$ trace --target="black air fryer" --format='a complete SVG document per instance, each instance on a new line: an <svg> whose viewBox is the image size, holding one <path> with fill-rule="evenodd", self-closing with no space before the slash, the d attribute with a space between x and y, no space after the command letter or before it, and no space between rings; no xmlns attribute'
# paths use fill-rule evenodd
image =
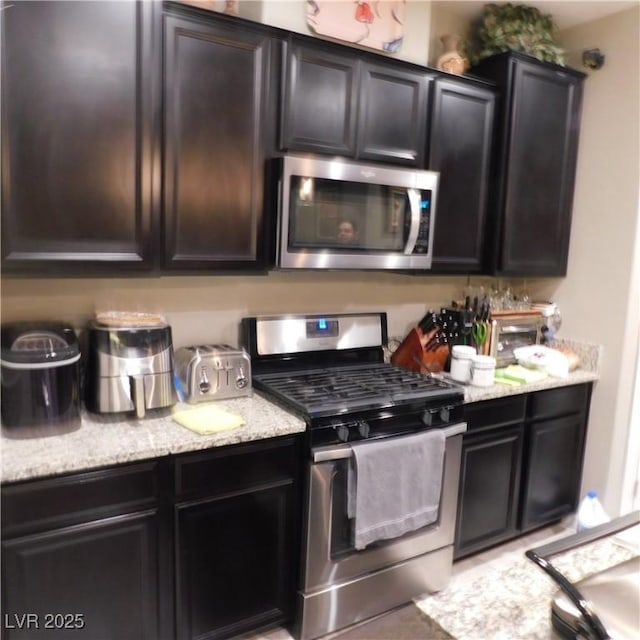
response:
<svg viewBox="0 0 640 640"><path fill-rule="evenodd" d="M1 328L1 413L4 436L18 438L39 437L69 432L80 427L80 407L79 370L80 350L76 334L70 326L57 322L20 322L3 324Z"/></svg>

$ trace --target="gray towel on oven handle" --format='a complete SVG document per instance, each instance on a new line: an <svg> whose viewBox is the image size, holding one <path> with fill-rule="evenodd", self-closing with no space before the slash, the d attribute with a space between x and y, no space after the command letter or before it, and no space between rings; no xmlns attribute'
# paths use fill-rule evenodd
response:
<svg viewBox="0 0 640 640"><path fill-rule="evenodd" d="M347 480L347 509L349 518L354 518L354 544L356 549L363 549L373 541L394 538L437 521L438 517L445 453L445 436L441 430L430 430L407 436L351 444L353 455L349 465Z"/></svg>

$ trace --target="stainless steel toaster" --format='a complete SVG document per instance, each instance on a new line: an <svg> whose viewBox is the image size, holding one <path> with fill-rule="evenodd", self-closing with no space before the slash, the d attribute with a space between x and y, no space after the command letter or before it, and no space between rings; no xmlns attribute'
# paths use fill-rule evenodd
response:
<svg viewBox="0 0 640 640"><path fill-rule="evenodd" d="M176 350L174 356L174 364L184 397L187 402L194 403L205 401L243 397L250 396L252 392L251 379L251 363L250 356L242 349L237 349L225 344L213 344L183 347Z"/></svg>

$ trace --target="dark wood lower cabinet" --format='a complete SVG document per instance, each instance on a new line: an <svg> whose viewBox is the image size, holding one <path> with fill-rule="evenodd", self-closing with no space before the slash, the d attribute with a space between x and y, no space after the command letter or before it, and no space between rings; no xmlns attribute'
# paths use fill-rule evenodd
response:
<svg viewBox="0 0 640 640"><path fill-rule="evenodd" d="M463 555L512 537L516 534L518 491L520 480L524 432L522 424L493 432L468 437L463 441L462 461L458 509L458 524L455 543L456 555Z"/></svg>
<svg viewBox="0 0 640 640"><path fill-rule="evenodd" d="M178 535L176 542L178 607L177 612L177 638L215 638L230 637L267 624L285 621L289 613L292 557L288 554L292 541L286 533L293 516L291 509L292 487L287 485L260 489L190 505L181 505L176 508L176 528Z"/></svg>
<svg viewBox="0 0 640 640"><path fill-rule="evenodd" d="M45 637L49 639L87 638L93 640L109 640L115 638L124 640L155 639L164 637L159 629L158 564L158 513L152 512L126 515L3 541L2 548L3 598L3 635L7 640Z"/></svg>
<svg viewBox="0 0 640 640"><path fill-rule="evenodd" d="M8 640L48 638L94 640L169 640L172 636L173 617L171 604L170 563L165 551L169 548L168 510L161 489L169 476L166 458L50 478L2 485L2 637Z"/></svg>
<svg viewBox="0 0 640 640"><path fill-rule="evenodd" d="M454 557L460 558L556 521L574 512L578 506L592 383L588 383L512 397L469 404L467 410L468 432L463 441L461 473Z"/></svg>
<svg viewBox="0 0 640 640"><path fill-rule="evenodd" d="M286 623L292 611L300 516L297 510L300 455L297 437L286 437L178 456L174 462L174 503L176 618L176 637L181 640L231 637L267 626Z"/></svg>
<svg viewBox="0 0 640 640"><path fill-rule="evenodd" d="M521 522L521 529L525 531L562 517L575 509L580 486L582 460L584 444L585 426L583 417L577 414L530 425L528 467L524 480L523 507Z"/></svg>
<svg viewBox="0 0 640 640"><path fill-rule="evenodd" d="M226 638L275 624L287 624L292 607L298 544L297 481L300 456L296 437L285 437L121 466L2 486L2 638L6 640L56 639L103 640L152 640Z"/></svg>

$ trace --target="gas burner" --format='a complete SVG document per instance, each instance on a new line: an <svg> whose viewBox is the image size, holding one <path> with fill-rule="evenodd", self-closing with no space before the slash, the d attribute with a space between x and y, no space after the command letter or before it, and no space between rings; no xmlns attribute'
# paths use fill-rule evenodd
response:
<svg viewBox="0 0 640 640"><path fill-rule="evenodd" d="M366 409L399 407L414 402L440 398L452 401L463 394L459 389L440 380L431 378L384 363L377 363L372 365L325 368L284 373L256 374L253 379L255 387L273 396L300 413L310 418L341 414Z"/></svg>

